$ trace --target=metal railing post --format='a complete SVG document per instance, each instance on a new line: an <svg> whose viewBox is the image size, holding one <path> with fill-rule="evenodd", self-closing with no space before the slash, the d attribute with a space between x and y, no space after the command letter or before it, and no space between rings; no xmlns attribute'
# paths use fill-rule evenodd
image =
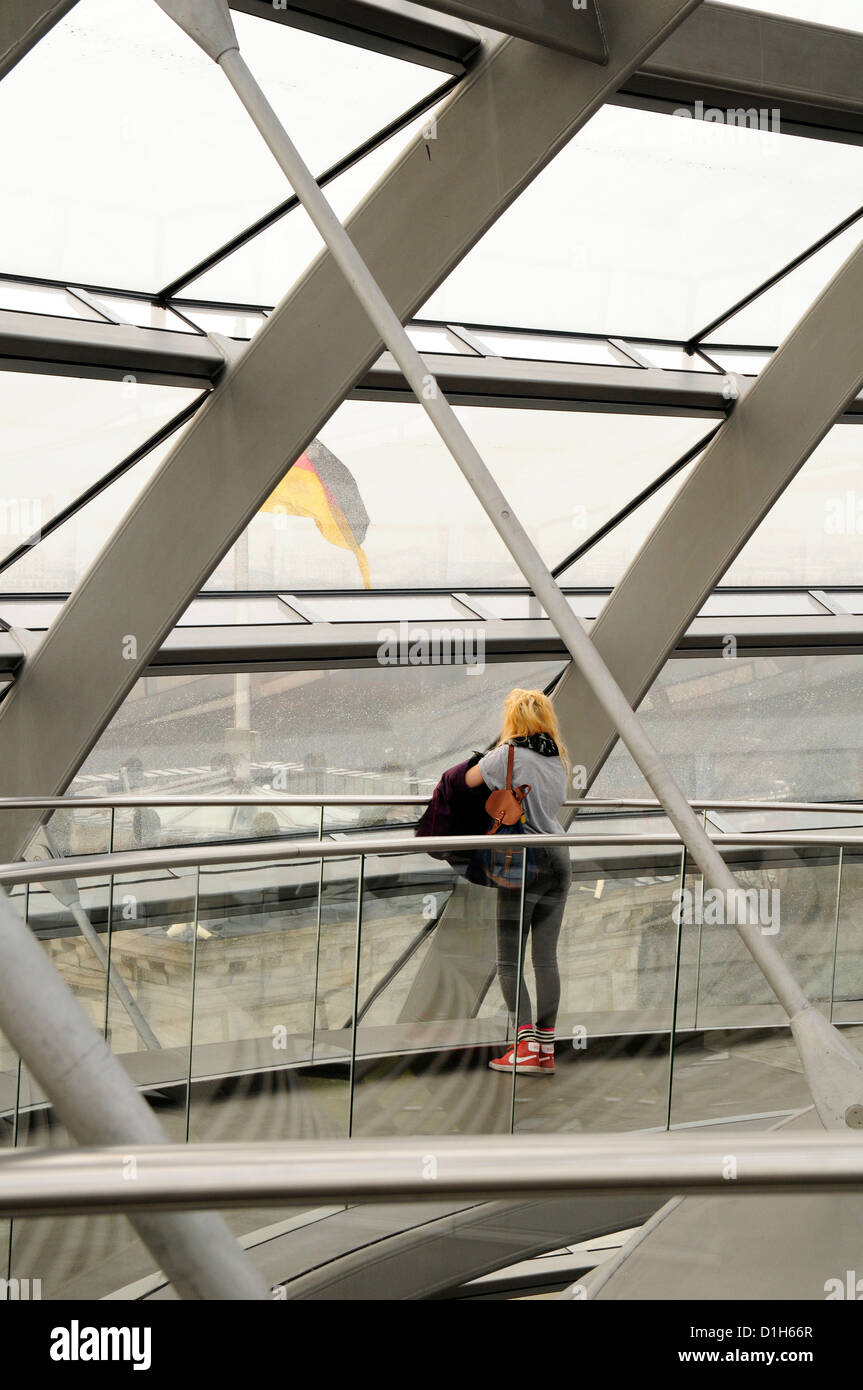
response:
<svg viewBox="0 0 863 1390"><path fill-rule="evenodd" d="M349 1095L348 1136L353 1137L355 1097L357 1041L359 1020L358 1019L359 984L361 962L362 938L362 920L364 889L365 855L361 852L359 859L357 890L356 926L353 988L353 1014L351 1030L351 1044L349 1074Z"/></svg>

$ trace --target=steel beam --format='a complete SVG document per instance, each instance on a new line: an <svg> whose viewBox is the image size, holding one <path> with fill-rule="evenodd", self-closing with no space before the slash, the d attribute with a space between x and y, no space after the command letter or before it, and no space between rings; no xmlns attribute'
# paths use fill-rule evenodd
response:
<svg viewBox="0 0 863 1390"><path fill-rule="evenodd" d="M863 138L863 89L859 77L863 60L863 35L726 5L705 3L650 57L633 78L623 84L618 100L650 109L671 110L700 101L720 109L779 108L781 131L859 143Z"/></svg>
<svg viewBox="0 0 863 1390"><path fill-rule="evenodd" d="M669 505L668 509L626 572L591 630L593 642L616 676L632 705L638 705L695 615L751 535L863 384L863 364L859 352L859 305L863 290L863 250L861 246L845 263L748 390ZM555 701L575 764L585 767L589 786L617 740L609 721L575 666L570 666L556 689ZM727 619L728 630L733 633L741 620Z"/></svg>
<svg viewBox="0 0 863 1390"><path fill-rule="evenodd" d="M598 0L582 0L578 6L563 6L552 0L534 0L527 6L520 0L426 0L430 7L468 22L484 26L533 42L543 44L578 57L602 64L608 62L608 52L598 7Z"/></svg>
<svg viewBox="0 0 863 1390"><path fill-rule="evenodd" d="M4 77L56 23L60 21L76 4L78 0L5 0L0 9L0 80Z"/></svg>
<svg viewBox="0 0 863 1390"><path fill-rule="evenodd" d="M670 110L700 101L723 109L780 107L782 129L792 133L857 142L863 139L863 94L858 77L863 65L863 35L706 2L628 78L608 100L647 109ZM269 0L230 0L233 9L455 73L462 72L478 53L479 36L470 24L406 0L295 0L279 9ZM5 0L0 17L0 79L73 7L77 0ZM564 4L559 13L569 19L574 13Z"/></svg>
<svg viewBox="0 0 863 1390"><path fill-rule="evenodd" d="M223 626L177 626L167 637L142 674L149 676L204 675L238 671L307 670L379 667L380 628L397 629L398 623L357 622ZM733 632L739 657L818 655L846 656L863 654L863 616L825 614L793 617L696 617L679 639L671 656L693 658L720 657L727 648L728 633ZM486 662L567 661L567 648L548 618L470 621ZM0 632L0 681L13 679L24 661L23 650L6 634ZM459 621L447 618L439 622L407 621L407 631L450 631ZM38 646L41 633L27 633L31 648Z"/></svg>
<svg viewBox="0 0 863 1390"><path fill-rule="evenodd" d="M863 89L858 76L863 68L863 35L816 24L705 2L639 68L610 100L616 103L665 112L702 102L723 109L779 107L783 131L816 137L857 142L863 139ZM288 10L275 9L270 0L232 0L232 8L389 52L421 57L423 62L443 67L442 55L452 64L469 60L472 32L466 24L450 33L446 21L436 10L392 0L293 0ZM559 13L568 14L565 3Z"/></svg>
<svg viewBox="0 0 863 1390"><path fill-rule="evenodd" d="M326 37L356 44L371 50L414 61L454 74L463 72L467 63L479 52L480 37L476 30L458 18L450 17L405 0L292 0L283 7L274 5L272 0L230 0L230 9L281 23Z"/></svg>
<svg viewBox="0 0 863 1390"><path fill-rule="evenodd" d="M382 342L330 255L321 253L224 378L108 542L0 708L0 762L3 794L51 794L63 792L107 723L184 609L283 475L380 353ZM491 40L476 67L441 109L433 142L418 136L349 220L349 232L402 321L411 316L495 220L692 6L691 0L610 0L604 18L612 61L604 67L516 40ZM21 854L39 819L28 813L5 819L0 827L0 858Z"/></svg>
<svg viewBox="0 0 863 1390"><path fill-rule="evenodd" d="M94 320L83 320L0 309L0 370L23 371L46 374L121 379L130 373L143 383L209 386L221 374L225 359L216 346L203 334L158 330Z"/></svg>

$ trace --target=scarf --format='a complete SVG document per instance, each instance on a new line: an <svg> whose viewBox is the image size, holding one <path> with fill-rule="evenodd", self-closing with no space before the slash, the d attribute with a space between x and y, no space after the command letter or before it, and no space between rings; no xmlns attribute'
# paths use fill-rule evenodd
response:
<svg viewBox="0 0 863 1390"><path fill-rule="evenodd" d="M525 737L518 737L510 739L506 742L518 747L526 747L538 754L548 757L559 757L559 750L553 738L546 733L541 732Z"/></svg>

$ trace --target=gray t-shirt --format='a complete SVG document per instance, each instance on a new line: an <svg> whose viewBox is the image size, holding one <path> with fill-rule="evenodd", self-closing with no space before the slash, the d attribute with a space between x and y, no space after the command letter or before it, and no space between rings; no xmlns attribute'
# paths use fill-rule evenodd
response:
<svg viewBox="0 0 863 1390"><path fill-rule="evenodd" d="M525 819L529 828L539 833L564 834L564 830L556 816L567 795L567 781L565 769L559 757L548 757L522 746L515 746L512 785L530 784L531 790L524 802ZM481 758L478 767L484 783L491 791L505 788L509 745L501 745Z"/></svg>

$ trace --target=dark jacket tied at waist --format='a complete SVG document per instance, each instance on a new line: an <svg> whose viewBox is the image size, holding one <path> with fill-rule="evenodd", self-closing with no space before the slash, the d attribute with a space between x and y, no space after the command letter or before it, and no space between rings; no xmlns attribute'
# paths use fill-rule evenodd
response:
<svg viewBox="0 0 863 1390"><path fill-rule="evenodd" d="M466 772L478 762L481 755L474 753L471 757L444 772L434 790L429 803L414 831L417 837L476 835L484 835L489 828L490 818L484 807L490 791L482 782L477 788L469 788L465 782ZM463 873L470 865L475 851L463 851L431 852L434 857L444 860ZM475 881L486 883L485 877L481 872Z"/></svg>

